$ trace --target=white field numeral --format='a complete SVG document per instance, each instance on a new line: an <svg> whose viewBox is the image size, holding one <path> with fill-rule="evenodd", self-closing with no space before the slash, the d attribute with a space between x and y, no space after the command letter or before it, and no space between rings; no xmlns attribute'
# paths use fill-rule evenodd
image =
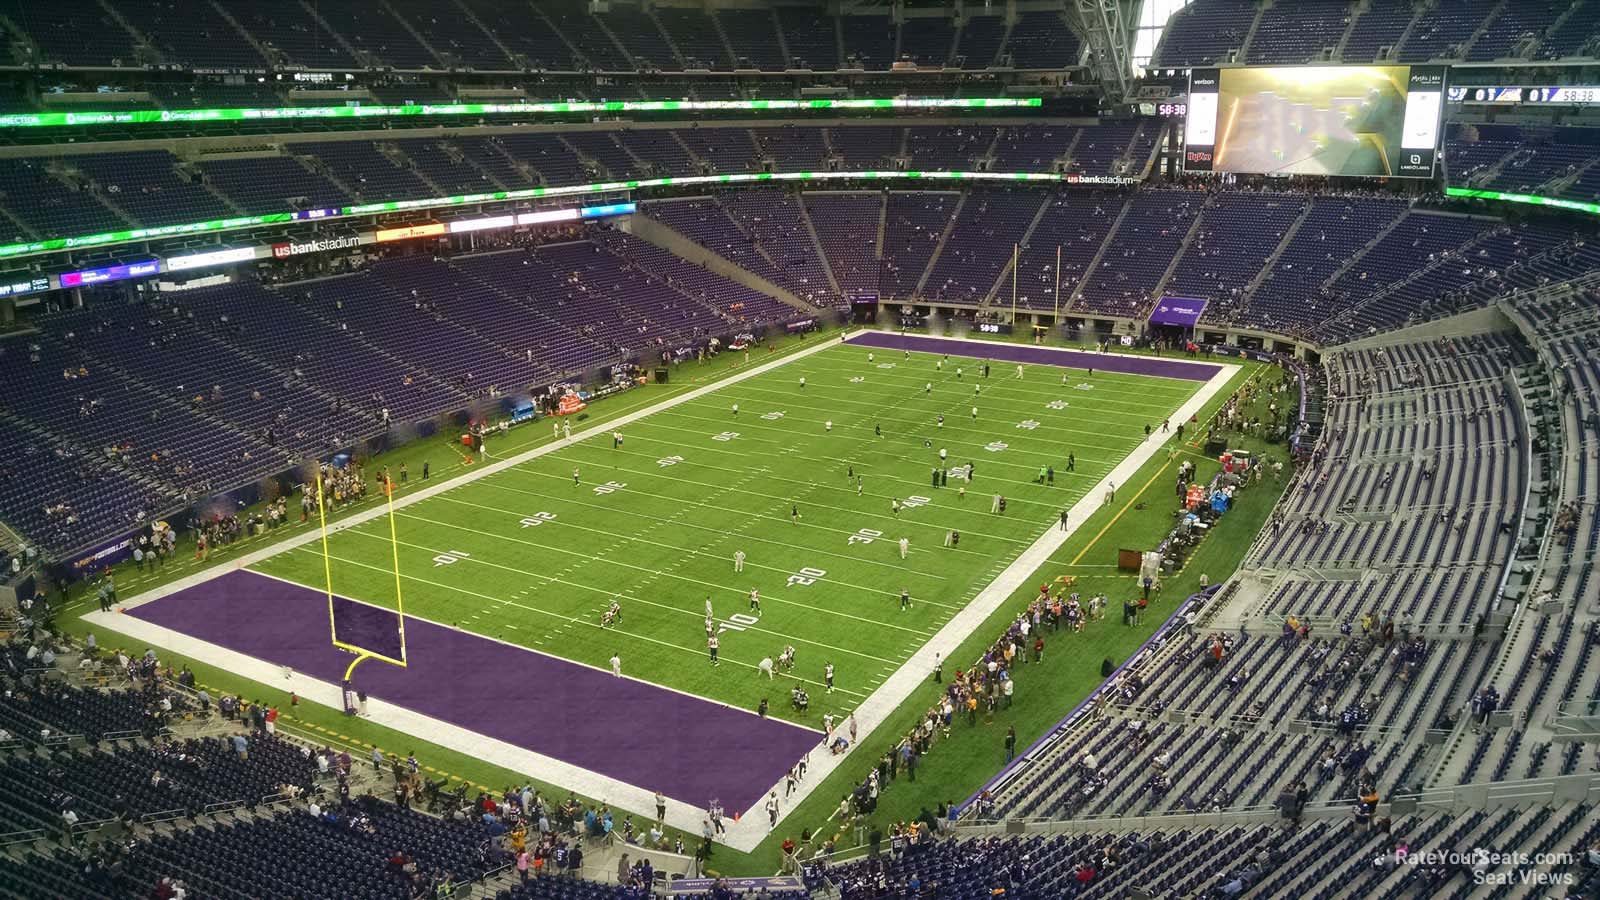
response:
<svg viewBox="0 0 1600 900"><path fill-rule="evenodd" d="M1016 428L1026 430L1033 430L1039 427L1041 423L1036 420L1029 419L1019 422L1016 426Z"/></svg>
<svg viewBox="0 0 1600 900"><path fill-rule="evenodd" d="M524 528L537 527L557 518L556 514L548 512L542 511L520 520L520 526Z"/></svg>
<svg viewBox="0 0 1600 900"><path fill-rule="evenodd" d="M711 440L726 442L734 440L740 436L740 432L726 431L712 436Z"/></svg>
<svg viewBox="0 0 1600 900"><path fill-rule="evenodd" d="M1006 442L998 441L993 441L983 447L987 452L1000 452L1006 450L1009 446Z"/></svg>
<svg viewBox="0 0 1600 900"><path fill-rule="evenodd" d="M673 466L684 461L684 457L677 455L662 458L657 460L658 467L668 467Z"/></svg>
<svg viewBox="0 0 1600 900"><path fill-rule="evenodd" d="M719 624L718 633L733 631L745 631L749 627L758 623L759 617L736 612L726 620Z"/></svg>
<svg viewBox="0 0 1600 900"><path fill-rule="evenodd" d="M901 504L903 509L911 509L927 505L931 502L931 498L918 495L913 495L906 498Z"/></svg>
<svg viewBox="0 0 1600 900"><path fill-rule="evenodd" d="M451 565L461 560L470 558L471 554L461 551L451 550L433 557L433 563L435 567L439 567L447 565Z"/></svg>
<svg viewBox="0 0 1600 900"><path fill-rule="evenodd" d="M1068 408L1069 405L1067 401L1058 399L1052 401L1047 404L1047 408L1053 410L1060 410Z"/></svg>
<svg viewBox="0 0 1600 900"><path fill-rule="evenodd" d="M790 587L797 586L808 586L813 584L819 579L826 575L826 571L818 568L807 567L802 569L797 573L788 577L786 586Z"/></svg>
<svg viewBox="0 0 1600 900"><path fill-rule="evenodd" d="M782 420L785 416L785 412L781 411L771 411L761 416L760 419L771 421Z"/></svg>
<svg viewBox="0 0 1600 900"><path fill-rule="evenodd" d="M613 481L609 481L602 485L599 485L593 488L593 492L597 495L605 495L613 493L627 486L626 483Z"/></svg>
<svg viewBox="0 0 1600 900"><path fill-rule="evenodd" d="M875 540L883 536L883 532L878 530L864 528L849 536L847 540L847 544L870 544Z"/></svg>

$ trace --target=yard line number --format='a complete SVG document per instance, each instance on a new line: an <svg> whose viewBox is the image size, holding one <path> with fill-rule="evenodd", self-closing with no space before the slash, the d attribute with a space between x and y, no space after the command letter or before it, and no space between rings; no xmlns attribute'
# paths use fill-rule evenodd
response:
<svg viewBox="0 0 1600 900"><path fill-rule="evenodd" d="M759 622L759 617L736 612L720 623L717 630L719 634L723 632L733 631L742 632L755 625Z"/></svg>
<svg viewBox="0 0 1600 900"><path fill-rule="evenodd" d="M801 568L798 573L788 576L786 587L811 585L826 575L826 570L810 567Z"/></svg>

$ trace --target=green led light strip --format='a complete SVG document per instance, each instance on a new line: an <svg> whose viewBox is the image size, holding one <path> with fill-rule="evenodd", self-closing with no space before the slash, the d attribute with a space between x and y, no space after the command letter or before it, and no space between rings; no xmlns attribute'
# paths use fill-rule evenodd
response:
<svg viewBox="0 0 1600 900"><path fill-rule="evenodd" d="M1078 183L1114 185L1135 183L1135 179L1113 176L1084 176L1047 173L1011 173L935 171L871 171L829 172L749 173L621 181L506 191L347 206L338 210L340 218L390 212L430 209L498 201L547 198L671 186L720 185L775 181L882 180L927 180ZM0 259L90 247L100 247L166 237L215 232L295 221L292 213L277 213L37 241L0 246Z"/></svg>
<svg viewBox="0 0 1600 900"><path fill-rule="evenodd" d="M106 125L388 117L407 116L549 115L576 113L623 112L805 111L822 110L1040 108L1041 98L867 98L851 99L720 101L688 101L672 100L588 102L537 102L500 104L359 105L310 107L48 112L0 116L0 128L65 127Z"/></svg>
<svg viewBox="0 0 1600 900"><path fill-rule="evenodd" d="M1494 200L1543 206L1583 212L1600 215L1600 204L1531 195L1450 187L1445 192L1447 196L1455 197Z"/></svg>
<svg viewBox="0 0 1600 900"><path fill-rule="evenodd" d="M0 246L0 259L78 248L105 246L173 236L220 231L294 221L293 213L276 213L256 216L235 217L221 220L109 232L77 237L53 239Z"/></svg>

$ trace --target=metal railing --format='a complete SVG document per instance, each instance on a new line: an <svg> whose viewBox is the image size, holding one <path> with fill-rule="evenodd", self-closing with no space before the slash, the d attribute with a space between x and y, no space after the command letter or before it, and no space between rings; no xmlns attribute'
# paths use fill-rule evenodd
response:
<svg viewBox="0 0 1600 900"><path fill-rule="evenodd" d="M30 843L48 837L50 833L44 829L28 829L19 831L0 833L0 848L17 844Z"/></svg>
<svg viewBox="0 0 1600 900"><path fill-rule="evenodd" d="M1562 741L1586 741L1600 738L1600 700L1568 700L1559 704L1555 710L1546 717L1545 724L1553 733L1554 739Z"/></svg>
<svg viewBox="0 0 1600 900"><path fill-rule="evenodd" d="M1217 827L1271 823L1283 819L1281 811L1272 805L1254 805L1217 811L1199 811L1194 813L1142 816L1107 813L1070 819L1043 817L1028 817L964 822L956 827L956 835L963 837L1011 834L1065 834L1110 831L1139 833L1180 828ZM1301 810L1300 818L1314 820L1347 817L1351 815L1351 802L1326 801L1307 805ZM1384 807L1380 803L1380 815Z"/></svg>
<svg viewBox="0 0 1600 900"><path fill-rule="evenodd" d="M1298 717L1272 720L1267 716L1256 716L1244 711L1229 713L1209 713L1170 708L1159 710L1149 707L1130 706L1122 707L1112 705L1103 710L1103 716L1181 725L1219 727L1242 730L1265 730L1295 734L1323 734L1331 736L1340 734L1338 723L1334 721L1322 721ZM1450 731L1435 729L1419 729L1402 725L1383 725L1367 724L1351 728L1350 737L1406 740L1417 736L1448 735Z"/></svg>
<svg viewBox="0 0 1600 900"><path fill-rule="evenodd" d="M137 820L140 824L152 824L177 820L188 817L189 813L188 808L172 808L172 809L141 814Z"/></svg>
<svg viewBox="0 0 1600 900"><path fill-rule="evenodd" d="M1471 784L1391 796L1376 809L1375 816L1400 815L1415 811L1453 814L1484 809L1568 803L1592 804L1600 799L1600 773L1525 780ZM1064 819L1044 817L969 820L955 827L957 835L973 837L1000 834L1045 834L1099 832L1140 832L1176 828L1209 827L1267 823L1282 818L1282 812L1273 805L1254 805L1221 810L1172 815L1132 816L1108 813ZM1314 802L1302 808L1301 819L1328 819L1351 815L1353 799Z"/></svg>

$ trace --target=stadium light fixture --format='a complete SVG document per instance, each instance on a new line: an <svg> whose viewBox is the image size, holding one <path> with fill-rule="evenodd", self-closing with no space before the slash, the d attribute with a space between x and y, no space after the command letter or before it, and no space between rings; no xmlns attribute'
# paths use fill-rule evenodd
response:
<svg viewBox="0 0 1600 900"><path fill-rule="evenodd" d="M428 117L678 112L785 112L903 110L964 110L1034 108L1042 106L1041 98L928 98L898 97L794 100L680 100L541 102L498 104L469 103L385 105L378 104L305 107L179 109L21 113L0 116L0 129L152 124L189 124L218 122L287 121L313 119L357 119L391 117Z"/></svg>

